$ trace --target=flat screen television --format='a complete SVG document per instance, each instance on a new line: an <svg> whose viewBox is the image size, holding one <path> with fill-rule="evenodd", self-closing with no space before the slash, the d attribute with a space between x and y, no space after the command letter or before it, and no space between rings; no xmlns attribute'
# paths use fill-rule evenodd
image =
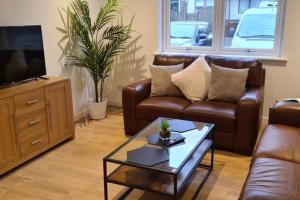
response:
<svg viewBox="0 0 300 200"><path fill-rule="evenodd" d="M8 27L0 27L0 85L8 84L34 78L40 77L47 74L46 73L45 59L44 55L43 40L41 26L12 26Z"/></svg>

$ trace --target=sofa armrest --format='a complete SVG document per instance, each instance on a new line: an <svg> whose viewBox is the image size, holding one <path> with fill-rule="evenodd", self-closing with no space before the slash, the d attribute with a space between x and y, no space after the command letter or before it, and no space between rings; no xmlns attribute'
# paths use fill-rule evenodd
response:
<svg viewBox="0 0 300 200"><path fill-rule="evenodd" d="M151 92L151 81L150 79L146 79L146 80L139 81L135 83L129 85L123 88L122 94L123 100L123 106L125 102L126 105L128 101L126 100L130 100L136 105L141 101L144 99L149 97Z"/></svg>
<svg viewBox="0 0 300 200"><path fill-rule="evenodd" d="M252 154L256 142L260 127L262 118L262 114L264 89L263 87L253 87L247 89L245 93L241 98L238 105L237 116L237 132L235 137L234 146L234 150L237 152L244 153L250 155Z"/></svg>
<svg viewBox="0 0 300 200"><path fill-rule="evenodd" d="M148 80L144 80L134 83L123 88L122 95L123 112L124 120L125 131L127 135L134 135L136 132L136 105L140 103L143 99L145 99L149 97L151 92L151 79L146 79Z"/></svg>
<svg viewBox="0 0 300 200"><path fill-rule="evenodd" d="M282 102L277 102L271 109L270 107L269 118L269 123L272 124L282 124L290 126L292 126L300 128L300 104L296 103Z"/></svg>
<svg viewBox="0 0 300 200"><path fill-rule="evenodd" d="M264 91L262 87L254 87L252 88L248 88L244 94L241 98L239 104L248 104L246 103L254 104L252 103L258 104L262 102L263 100L263 93Z"/></svg>

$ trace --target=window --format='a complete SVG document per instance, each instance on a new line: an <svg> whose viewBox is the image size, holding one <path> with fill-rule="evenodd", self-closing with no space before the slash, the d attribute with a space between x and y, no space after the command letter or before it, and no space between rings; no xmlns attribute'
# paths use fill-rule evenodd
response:
<svg viewBox="0 0 300 200"><path fill-rule="evenodd" d="M214 23L214 1L212 0L201 1L193 0L188 1L176 0L171 0L171 8L169 24L169 38L170 46L175 47L189 47L196 46L211 47L212 45L213 32L212 28Z"/></svg>
<svg viewBox="0 0 300 200"><path fill-rule="evenodd" d="M215 53L218 54L237 54L248 55L271 56L280 56L280 50L283 34L283 25L285 6L285 0L193 0L162 0L163 10L162 33L162 45L163 51L179 51L209 54Z"/></svg>
<svg viewBox="0 0 300 200"><path fill-rule="evenodd" d="M238 11L238 13L243 13L248 9L250 8L250 0L239 0Z"/></svg>

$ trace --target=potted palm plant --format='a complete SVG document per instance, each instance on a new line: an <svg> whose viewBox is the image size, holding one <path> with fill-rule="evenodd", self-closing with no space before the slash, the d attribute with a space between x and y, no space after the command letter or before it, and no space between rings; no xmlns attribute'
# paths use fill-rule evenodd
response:
<svg viewBox="0 0 300 200"><path fill-rule="evenodd" d="M131 24L127 25L117 24L119 25L114 25L114 20L120 12L120 0L107 0L106 4L100 8L99 12L94 22L92 22L90 15L90 8L87 0L74 0L66 10L64 10L66 14L66 20L62 17L65 26L64 33L68 36L69 44L71 40L73 48L69 48L67 55L68 62L78 67L85 68L89 73L93 81L95 92L95 98L93 102L89 102L89 111L92 119L103 119L106 115L107 99L103 97L103 93L105 80L109 77L114 61L115 57L125 50L127 42L131 37ZM62 16L62 12L60 12L61 16Z"/></svg>

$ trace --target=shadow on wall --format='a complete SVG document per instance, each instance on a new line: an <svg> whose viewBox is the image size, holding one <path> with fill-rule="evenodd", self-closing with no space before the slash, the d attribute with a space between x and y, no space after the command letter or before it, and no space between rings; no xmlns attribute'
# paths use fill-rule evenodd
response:
<svg viewBox="0 0 300 200"><path fill-rule="evenodd" d="M68 63L66 59L66 55L68 51L69 53L71 47L70 42L66 36L64 30L57 28L60 31L64 34L61 39L58 43L58 45L61 50L61 56L59 57L59 61L61 64L61 71L60 76L67 77L71 79L72 92L73 100L73 105L75 117L76 121L77 120L87 115L87 105L88 101L94 98L94 87L93 82L90 76L88 71L86 69L77 67Z"/></svg>
<svg viewBox="0 0 300 200"><path fill-rule="evenodd" d="M93 81L90 76L88 71L86 69L77 67L71 65L69 66L63 66L62 69L61 76L69 77L71 80L73 103L74 111L76 120L77 120L88 115L87 102L94 98L94 88Z"/></svg>
<svg viewBox="0 0 300 200"><path fill-rule="evenodd" d="M143 35L139 35L130 42L127 46L126 50L119 56L115 60L115 64L112 70L111 76L106 80L105 89L105 96L110 100L110 104L121 105L121 100L122 88L127 85L138 80L147 78L147 69L144 67L146 62L146 55L138 56L139 52L143 47L137 43Z"/></svg>
<svg viewBox="0 0 300 200"><path fill-rule="evenodd" d="M142 47L137 44L142 35L139 35L130 42L127 46L125 51L120 56L116 57L114 66L112 70L111 75L106 81L104 95L111 100L117 99L117 101L112 101L109 103L117 105L121 105L121 96L122 88L127 85L138 80L145 79L146 77L147 71L144 67L146 60L145 54L139 57L137 56ZM88 115L87 106L88 101L94 98L94 87L93 82L87 70L82 68L76 67L67 63L67 61L64 61L66 53L69 51L68 44L65 44L66 41L64 36L61 41L57 43L61 50L61 54L59 60L62 64L61 65L62 70L59 76L70 77L72 85L73 105L76 120Z"/></svg>

